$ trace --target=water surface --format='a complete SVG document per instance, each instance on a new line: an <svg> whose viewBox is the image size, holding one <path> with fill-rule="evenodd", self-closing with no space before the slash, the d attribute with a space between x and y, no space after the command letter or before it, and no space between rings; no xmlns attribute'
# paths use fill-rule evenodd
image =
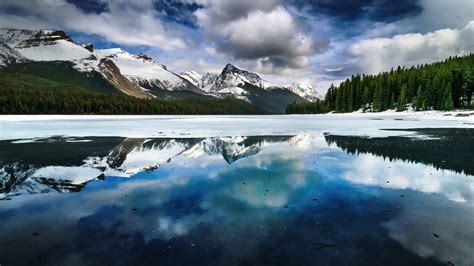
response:
<svg viewBox="0 0 474 266"><path fill-rule="evenodd" d="M375 137L342 135L327 133L245 136L133 138L97 136L28 138L0 140L0 265L7 265L331 265L474 265L474 178L474 130L465 128L427 129L404 129L403 134L393 130L386 136Z"/></svg>

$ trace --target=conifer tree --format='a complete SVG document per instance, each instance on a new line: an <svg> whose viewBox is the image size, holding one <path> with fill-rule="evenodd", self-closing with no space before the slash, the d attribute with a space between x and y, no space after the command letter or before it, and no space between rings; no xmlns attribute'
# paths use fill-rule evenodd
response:
<svg viewBox="0 0 474 266"><path fill-rule="evenodd" d="M397 105L397 111L404 111L406 110L407 100L407 85L405 84L403 85L402 85L399 99Z"/></svg>

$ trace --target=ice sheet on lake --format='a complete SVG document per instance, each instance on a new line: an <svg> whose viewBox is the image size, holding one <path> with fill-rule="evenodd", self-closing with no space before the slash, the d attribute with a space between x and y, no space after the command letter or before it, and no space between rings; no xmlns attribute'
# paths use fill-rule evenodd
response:
<svg viewBox="0 0 474 266"><path fill-rule="evenodd" d="M430 111L428 112L389 112L364 114L360 113L315 115L277 115L255 116L108 116L90 115L86 116L76 115L71 116L63 115L56 115L0 116L0 140L40 138L55 136L73 136L77 137L92 136L114 136L143 138L152 137L196 137L229 136L286 135L323 133L328 132L333 134L377 136L388 136L404 134L414 134L407 132L379 130L383 129L434 128L474 128L474 114L466 112L467 116L457 116L455 112L447 113Z"/></svg>

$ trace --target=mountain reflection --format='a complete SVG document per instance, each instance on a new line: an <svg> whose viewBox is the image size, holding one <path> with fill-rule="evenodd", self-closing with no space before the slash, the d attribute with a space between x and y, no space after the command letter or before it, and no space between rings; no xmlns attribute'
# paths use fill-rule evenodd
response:
<svg viewBox="0 0 474 266"><path fill-rule="evenodd" d="M26 140L0 141L0 191L4 199L14 195L40 193L55 191L60 192L78 192L89 182L93 180L102 179L106 176L118 176L127 177L142 171L151 171L163 164L168 163L178 155L193 157L204 154L209 155L219 154L229 165L240 159L257 154L266 143L276 143L289 140L290 136L253 136L247 137L184 138L175 139L163 138L156 139L95 137L83 138L65 138L57 137L44 139Z"/></svg>

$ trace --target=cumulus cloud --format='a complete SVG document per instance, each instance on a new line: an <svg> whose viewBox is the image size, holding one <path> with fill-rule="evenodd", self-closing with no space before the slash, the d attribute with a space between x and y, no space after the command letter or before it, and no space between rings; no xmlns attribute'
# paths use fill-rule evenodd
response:
<svg viewBox="0 0 474 266"><path fill-rule="evenodd" d="M450 56L467 54L474 51L474 21L471 21L464 27L460 29L442 29L424 34L414 33L396 35L391 38L376 38L361 40L348 47L348 53L357 59L357 64L363 72L374 73L386 70L398 65L407 66L432 62L442 60Z"/></svg>
<svg viewBox="0 0 474 266"><path fill-rule="evenodd" d="M141 45L159 47L163 49L170 49L183 48L186 46L183 38L179 36L179 32L172 30L168 27L158 18L159 14L154 7L152 1L121 1L104 0L103 2L107 7L101 13L90 12L64 0L34 1L23 1L5 0L0 3L0 9L6 10L6 12L0 12L0 23L1 27L38 29L38 27L52 27L67 30L71 30L104 37L107 41L124 45ZM16 12L8 13L8 10L16 10Z"/></svg>
<svg viewBox="0 0 474 266"><path fill-rule="evenodd" d="M310 62L309 57L327 45L327 42L316 42L311 35L305 34L299 24L285 7L281 5L280 1L273 0L265 1L246 1L219 1L195 12L199 24L214 42L217 51L231 58L243 61L250 61L254 64L255 68L264 69L266 73L273 73L280 69L299 69L307 67Z"/></svg>

